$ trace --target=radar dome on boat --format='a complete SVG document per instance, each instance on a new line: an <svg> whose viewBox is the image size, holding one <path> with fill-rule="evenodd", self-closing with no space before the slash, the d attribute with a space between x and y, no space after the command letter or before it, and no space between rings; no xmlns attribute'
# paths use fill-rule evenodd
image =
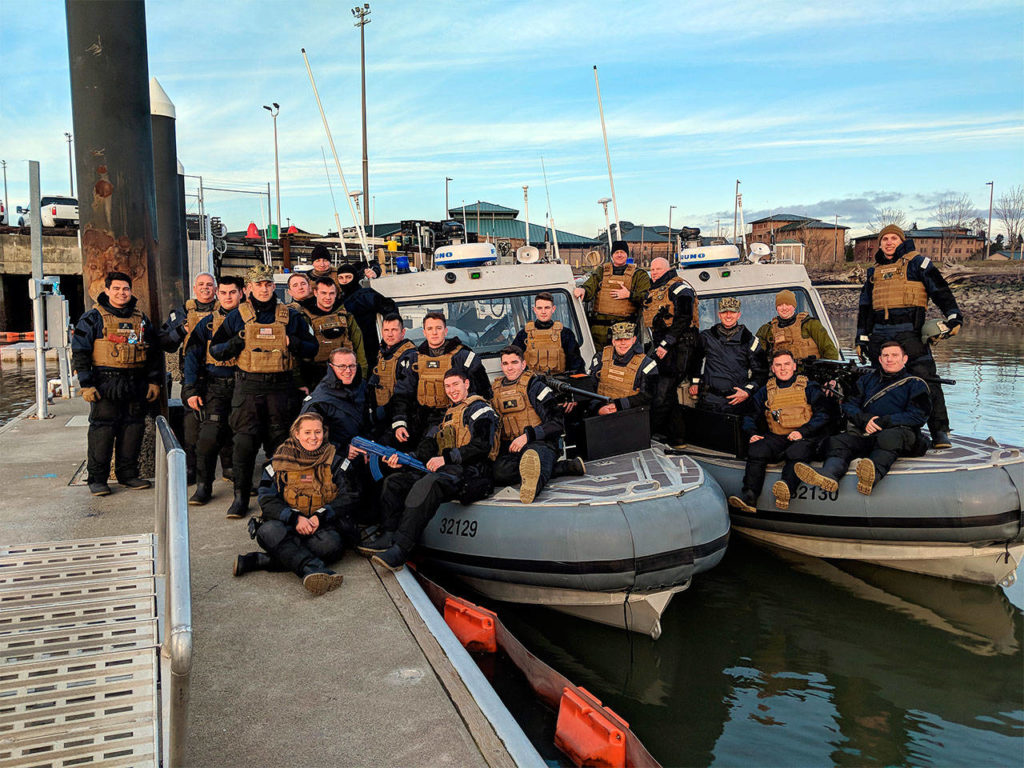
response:
<svg viewBox="0 0 1024 768"><path fill-rule="evenodd" d="M472 267L495 263L498 257L495 247L492 243L470 243L444 246L434 251L434 263L436 267L448 268L459 267Z"/></svg>

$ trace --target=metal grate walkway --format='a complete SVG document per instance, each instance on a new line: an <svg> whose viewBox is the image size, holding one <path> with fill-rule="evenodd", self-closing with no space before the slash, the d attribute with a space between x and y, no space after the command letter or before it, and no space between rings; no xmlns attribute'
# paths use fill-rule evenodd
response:
<svg viewBox="0 0 1024 768"><path fill-rule="evenodd" d="M160 765L159 718L160 635L158 624L158 587L154 569L154 538L153 534L0 547L0 767L135 766Z"/></svg>

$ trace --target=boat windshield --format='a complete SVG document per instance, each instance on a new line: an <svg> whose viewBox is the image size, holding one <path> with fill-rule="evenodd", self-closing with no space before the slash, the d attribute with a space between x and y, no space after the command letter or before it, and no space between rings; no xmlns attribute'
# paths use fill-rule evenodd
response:
<svg viewBox="0 0 1024 768"><path fill-rule="evenodd" d="M700 329L706 329L718 322L717 304L719 299L728 296L737 296L741 301L741 316L739 322L748 328L752 333L756 333L761 326L777 316L775 301L775 296L782 288L774 287L768 290L726 293L700 296ZM807 312L812 317L818 317L808 294L804 288L795 286L789 288L796 296L797 304L796 313Z"/></svg>
<svg viewBox="0 0 1024 768"><path fill-rule="evenodd" d="M418 344L424 340L422 325L424 316L431 311L441 311L448 320L448 338L457 337L482 357L496 357L500 350L510 344L527 322L534 319L532 306L537 291L494 296L463 297L400 304L400 311L405 321L408 339ZM566 291L547 289L553 294L555 309L552 319L572 330L578 341L582 338L570 308L570 297Z"/></svg>

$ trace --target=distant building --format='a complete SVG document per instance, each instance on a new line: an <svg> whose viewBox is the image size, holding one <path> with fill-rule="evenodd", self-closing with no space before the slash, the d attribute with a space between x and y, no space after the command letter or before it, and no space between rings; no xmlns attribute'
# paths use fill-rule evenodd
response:
<svg viewBox="0 0 1024 768"><path fill-rule="evenodd" d="M976 257L985 248L985 239L965 228L930 227L930 228L904 230L906 237L913 240L918 252L936 262L950 261L957 262ZM872 261L879 247L878 233L854 238L854 257L856 261Z"/></svg>
<svg viewBox="0 0 1024 768"><path fill-rule="evenodd" d="M751 222L751 231L745 236L748 244L759 242L772 246L777 258L816 267L831 266L845 261L845 238L848 227L804 216L781 213Z"/></svg>

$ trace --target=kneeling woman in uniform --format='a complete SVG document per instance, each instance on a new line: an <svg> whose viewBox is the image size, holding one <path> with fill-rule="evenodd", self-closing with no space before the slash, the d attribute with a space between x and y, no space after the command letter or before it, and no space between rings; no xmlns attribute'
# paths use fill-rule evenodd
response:
<svg viewBox="0 0 1024 768"><path fill-rule="evenodd" d="M326 439L325 428L321 417L316 412L299 415L291 427L290 437L283 442L264 471L258 493L261 517L250 522L250 531L265 552L253 552L238 556L233 570L236 577L253 570L291 570L302 578L304 587L315 595L320 595L339 587L343 577L326 567L341 557L346 541L356 532L347 512L345 471L347 462Z"/></svg>

